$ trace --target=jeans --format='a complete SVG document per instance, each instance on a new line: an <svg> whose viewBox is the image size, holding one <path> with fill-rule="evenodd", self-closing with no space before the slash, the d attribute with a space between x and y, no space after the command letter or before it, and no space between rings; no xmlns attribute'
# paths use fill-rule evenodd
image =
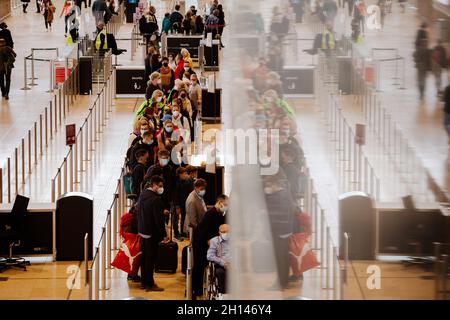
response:
<svg viewBox="0 0 450 320"><path fill-rule="evenodd" d="M3 70L5 71L0 71L0 85L2 96L5 96L9 95L11 78L11 70Z"/></svg>
<svg viewBox="0 0 450 320"><path fill-rule="evenodd" d="M148 239L142 239L142 246L141 251L142 249L141 264L141 282L143 286L147 287L151 287L155 284L153 275L154 275L155 264L157 260L157 256L158 248L159 241L155 241L152 237Z"/></svg>
<svg viewBox="0 0 450 320"><path fill-rule="evenodd" d="M185 208L184 206L180 207L181 213L181 215L180 220L177 214L174 214L173 223L173 227L174 233L176 237L180 235L183 230L183 228L185 221L186 213ZM180 228L178 224L181 219L181 228ZM181 233L180 231L181 230Z"/></svg>

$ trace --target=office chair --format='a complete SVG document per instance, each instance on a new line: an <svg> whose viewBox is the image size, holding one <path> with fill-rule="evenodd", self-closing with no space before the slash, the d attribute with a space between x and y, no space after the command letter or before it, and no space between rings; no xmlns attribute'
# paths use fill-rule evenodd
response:
<svg viewBox="0 0 450 320"><path fill-rule="evenodd" d="M0 271L12 268L19 268L26 271L26 266L30 265L30 262L21 257L13 257L13 247L17 247L21 245L21 240L23 237L26 213L29 202L29 198L17 194L8 222L0 228L0 242L7 242L9 247L9 255L5 258L0 258Z"/></svg>
<svg viewBox="0 0 450 320"><path fill-rule="evenodd" d="M419 266L423 267L427 271L431 271L435 263L436 258L432 256L428 256L424 254L424 247L428 244L424 243L427 239L427 235L430 231L426 222L421 220L417 213L417 210L414 204L412 196L406 196L402 198L402 199L408 219L408 231L409 233L408 246L413 247L416 255L408 257L408 260L403 260L402 263L405 267L414 266Z"/></svg>

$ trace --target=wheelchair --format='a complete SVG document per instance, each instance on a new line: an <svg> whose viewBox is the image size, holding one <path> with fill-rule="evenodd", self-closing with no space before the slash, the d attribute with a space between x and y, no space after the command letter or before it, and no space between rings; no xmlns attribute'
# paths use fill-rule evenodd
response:
<svg viewBox="0 0 450 320"><path fill-rule="evenodd" d="M213 262L209 262L208 266L206 267L204 271L203 284L203 295L206 300L218 300L220 295L219 292L219 286L217 277L215 275L215 267Z"/></svg>

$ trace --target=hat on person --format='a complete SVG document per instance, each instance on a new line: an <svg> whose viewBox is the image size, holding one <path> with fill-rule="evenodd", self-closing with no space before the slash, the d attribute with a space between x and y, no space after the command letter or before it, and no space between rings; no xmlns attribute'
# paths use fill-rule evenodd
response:
<svg viewBox="0 0 450 320"><path fill-rule="evenodd" d="M163 123L167 121L168 120L172 120L172 116L168 114L165 114L161 120Z"/></svg>

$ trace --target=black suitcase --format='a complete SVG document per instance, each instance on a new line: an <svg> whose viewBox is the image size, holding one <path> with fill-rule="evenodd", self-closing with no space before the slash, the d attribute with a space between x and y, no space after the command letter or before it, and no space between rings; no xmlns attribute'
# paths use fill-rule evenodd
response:
<svg viewBox="0 0 450 320"><path fill-rule="evenodd" d="M155 272L162 273L176 273L178 266L178 244L172 240L172 225L173 224L169 223L170 231L170 241L166 243L159 243L157 260L155 267Z"/></svg>
<svg viewBox="0 0 450 320"><path fill-rule="evenodd" d="M185 246L182 250L182 255L181 270L183 274L186 274L187 264L187 260L188 246Z"/></svg>

